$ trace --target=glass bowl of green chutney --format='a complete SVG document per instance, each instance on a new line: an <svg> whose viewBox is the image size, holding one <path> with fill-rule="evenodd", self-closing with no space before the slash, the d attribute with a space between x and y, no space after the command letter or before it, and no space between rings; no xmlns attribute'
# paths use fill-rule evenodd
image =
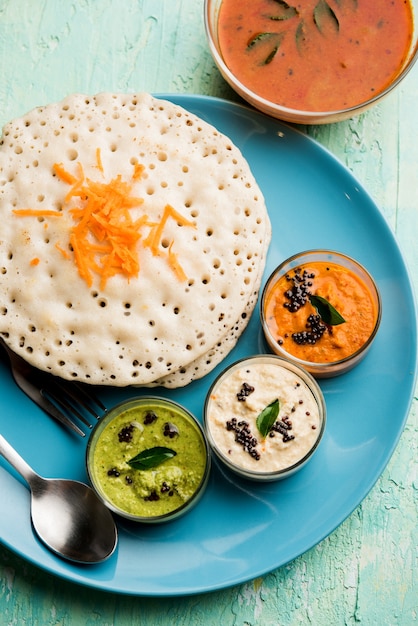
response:
<svg viewBox="0 0 418 626"><path fill-rule="evenodd" d="M145 396L130 399L112 407L93 429L87 445L86 462L89 479L98 496L113 513L133 521L153 524L174 520L189 511L199 501L205 490L209 478L211 462L210 450L204 430L196 418L187 409L175 402L161 397Z"/></svg>

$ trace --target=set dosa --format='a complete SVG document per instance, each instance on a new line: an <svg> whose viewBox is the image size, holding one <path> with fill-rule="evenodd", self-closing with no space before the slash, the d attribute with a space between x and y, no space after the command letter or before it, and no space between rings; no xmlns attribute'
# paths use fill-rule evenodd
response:
<svg viewBox="0 0 418 626"><path fill-rule="evenodd" d="M9 346L34 366L62 377L99 385L181 387L209 372L231 350L246 326L256 303L271 233L264 198L243 155L233 142L211 125L176 104L144 93L133 95L103 93L93 96L74 94L60 102L40 107L4 126L0 149L0 332Z"/></svg>

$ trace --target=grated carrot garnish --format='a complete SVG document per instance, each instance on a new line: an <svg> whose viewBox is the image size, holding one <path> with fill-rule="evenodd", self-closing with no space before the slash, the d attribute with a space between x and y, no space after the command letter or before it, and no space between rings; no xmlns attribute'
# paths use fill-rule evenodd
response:
<svg viewBox="0 0 418 626"><path fill-rule="evenodd" d="M78 177L74 178L74 182L72 183L72 187L65 197L64 201L67 205L73 196L78 195L84 181L84 174L82 166L80 163L77 163ZM60 172L59 176L61 177L62 170L56 170ZM66 178L62 178L63 182L67 182Z"/></svg>
<svg viewBox="0 0 418 626"><path fill-rule="evenodd" d="M160 244L164 228L169 218L171 218L175 220L179 226L186 226L195 227L194 223L185 218L174 209L171 205L167 204L164 209L162 217L159 223L153 225L148 236L144 241L144 245L149 247L154 255L159 254L159 244Z"/></svg>
<svg viewBox="0 0 418 626"><path fill-rule="evenodd" d="M137 180L141 178L145 168L144 165L140 164L136 162L134 165L134 169L133 176L132 175L133 180Z"/></svg>
<svg viewBox="0 0 418 626"><path fill-rule="evenodd" d="M75 177L65 170L62 164L56 164L58 163L54 164L54 171L57 176L62 180L68 184L73 184L75 183L77 179Z"/></svg>
<svg viewBox="0 0 418 626"><path fill-rule="evenodd" d="M40 260L38 257L33 258L30 262L30 265L33 266L35 266L39 264Z"/></svg>
<svg viewBox="0 0 418 626"><path fill-rule="evenodd" d="M66 259L70 259L71 258L69 252L63 248L62 247L58 241L55 245L55 247Z"/></svg>
<svg viewBox="0 0 418 626"><path fill-rule="evenodd" d="M168 249L168 257L169 263L174 272L177 276L180 281L183 281L187 279L187 277L183 269L178 261L178 255L172 251L172 247L174 242L171 242Z"/></svg>
<svg viewBox="0 0 418 626"><path fill-rule="evenodd" d="M104 172L101 157L101 152L100 148L97 148L96 151L96 161L98 170L103 174Z"/></svg>
<svg viewBox="0 0 418 626"><path fill-rule="evenodd" d="M13 209L13 213L19 216L23 216L24 217L28 216L49 217L62 217L63 215L62 211L51 210L39 210L33 209L27 208L29 209Z"/></svg>
<svg viewBox="0 0 418 626"><path fill-rule="evenodd" d="M139 255L140 248L149 247L153 255L165 255L171 269L181 282L187 278L173 249L174 240L166 251L161 245L164 229L168 220L173 218L179 227L184 226L195 227L194 223L186 219L169 204L165 206L161 219L157 222L151 222L146 214L137 217L132 215L132 209L139 209L144 203L144 199L133 195L132 183L141 178L145 168L136 162L133 167L132 182L125 182L119 174L108 183L100 182L86 178L81 164L77 163L75 176L68 172L62 164L56 163L53 168L56 176L63 182L71 186L65 197L64 204L74 223L70 228L68 249L72 250L73 256L57 242L55 248L66 258L74 258L79 274L88 285L92 287L94 275L99 275L101 289L104 289L108 279L118 274L124 275L128 280L138 276L140 268ZM14 210L14 214L21 216L63 216L63 211L49 211L29 209ZM103 171L100 148L96 152L96 162L98 170ZM144 229L148 230L144 238Z"/></svg>

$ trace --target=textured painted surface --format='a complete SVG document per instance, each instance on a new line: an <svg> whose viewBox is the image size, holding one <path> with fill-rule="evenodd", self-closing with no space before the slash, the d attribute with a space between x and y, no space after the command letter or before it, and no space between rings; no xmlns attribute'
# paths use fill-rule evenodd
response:
<svg viewBox="0 0 418 626"><path fill-rule="evenodd" d="M368 497L332 535L288 565L252 582L216 593L176 599L129 598L88 590L55 578L0 547L0 626L19 624L76 626L98 624L102 626L132 624L193 626L217 624L228 626L284 626L304 624L331 626L362 624L366 626L409 626L418 621L418 401L415 397L408 423L390 463ZM0 125L38 105L61 99L70 92L133 91L143 90L158 93L198 93L238 100L216 71L205 42L202 0L0 0ZM418 65L398 90L377 107L363 115L343 123L303 129L329 149L354 173L383 211L397 235L417 288L418 284L418 120L415 109L418 98Z"/></svg>

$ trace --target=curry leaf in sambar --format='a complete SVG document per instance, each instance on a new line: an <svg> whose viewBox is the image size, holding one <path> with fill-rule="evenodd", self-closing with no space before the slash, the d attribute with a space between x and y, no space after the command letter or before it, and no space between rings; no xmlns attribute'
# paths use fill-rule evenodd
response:
<svg viewBox="0 0 418 626"><path fill-rule="evenodd" d="M261 47L260 44L267 42L271 43L271 48L267 47L267 54L261 59L259 64L262 66L271 63L279 48L283 39L284 35L283 33L265 32L261 32L251 37L247 44L247 50L250 50L256 47L260 47L262 51L266 52L266 46Z"/></svg>
<svg viewBox="0 0 418 626"><path fill-rule="evenodd" d="M260 32L251 37L247 44L247 50L252 48L258 44L262 42L270 39L275 36L275 33L269 32Z"/></svg>
<svg viewBox="0 0 418 626"><path fill-rule="evenodd" d="M315 7L313 12L313 16L314 22L320 32L324 32L327 27L332 27L338 31L339 29L339 21L335 13L331 7L326 0L319 0Z"/></svg>
<svg viewBox="0 0 418 626"><path fill-rule="evenodd" d="M304 20L300 20L295 32L296 46L300 54L302 52L303 46L306 40L306 29L305 22Z"/></svg>
<svg viewBox="0 0 418 626"><path fill-rule="evenodd" d="M288 3L283 0L274 0L278 6L279 11L278 14L270 15L269 19L276 21L283 21L291 18L299 14L297 8L289 5Z"/></svg>
<svg viewBox="0 0 418 626"><path fill-rule="evenodd" d="M267 56L262 63L264 65L268 65L272 61L278 50L278 46L275 46Z"/></svg>

